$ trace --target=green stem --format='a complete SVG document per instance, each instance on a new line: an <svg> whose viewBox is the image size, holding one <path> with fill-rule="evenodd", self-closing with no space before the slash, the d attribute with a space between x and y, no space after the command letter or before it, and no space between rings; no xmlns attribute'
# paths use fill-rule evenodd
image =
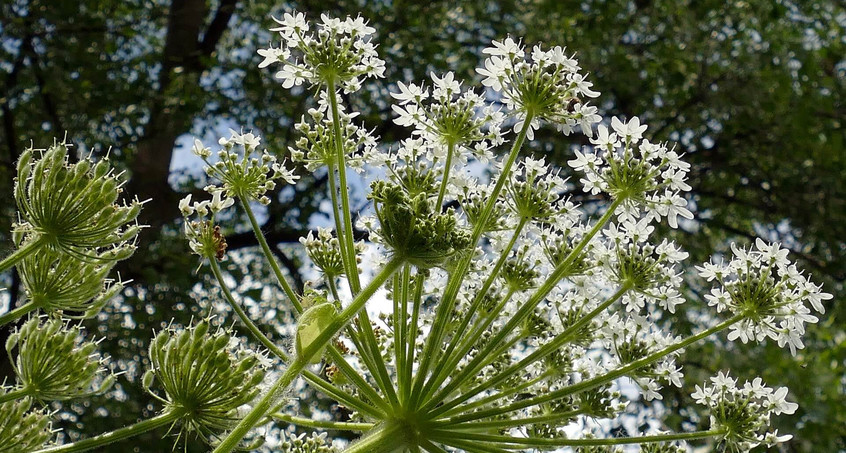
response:
<svg viewBox="0 0 846 453"><path fill-rule="evenodd" d="M335 178L335 166L332 162L327 165L329 188L336 234L338 238L340 251L344 268L344 272L348 277L348 283L351 287L352 284L349 280L349 276L353 270L349 268L348 256L346 249L346 242L343 238L343 223L338 201L338 191L337 182Z"/></svg>
<svg viewBox="0 0 846 453"><path fill-rule="evenodd" d="M354 442L343 452L346 453L397 453L405 451L405 448L411 443L409 437L407 429L403 424L395 421L388 421L381 423Z"/></svg>
<svg viewBox="0 0 846 453"><path fill-rule="evenodd" d="M545 403L600 386L637 369L652 363L672 353L706 337L725 329L746 317L746 313L740 313L727 320L700 333L687 338L680 342L670 346L608 373L541 395L515 402L507 406L475 412L450 419L454 422L459 422L485 418L494 415L500 415L527 407Z"/></svg>
<svg viewBox="0 0 846 453"><path fill-rule="evenodd" d="M625 200L621 198L615 200L587 234L583 236L579 243L553 271L540 287L536 291L518 310L490 341L486 345L484 349L465 367L465 371L479 369L480 362L491 356L492 350L500 346L508 335L516 329L523 320L531 314L539 303L557 286L561 279L571 272L571 266L592 239L605 225L612 217L619 206ZM431 408L440 402L437 398L432 398L425 408ZM444 393L448 388L450 392L457 386L452 382L439 394L445 395L449 393ZM459 377L465 378L464 373ZM460 379L454 380L460 383Z"/></svg>
<svg viewBox="0 0 846 453"><path fill-rule="evenodd" d="M171 411L117 430L90 438L59 446L42 449L35 453L60 453L81 452L101 447L125 439L136 436L171 423L179 419L183 415L176 411Z"/></svg>
<svg viewBox="0 0 846 453"><path fill-rule="evenodd" d="M225 282L218 263L213 257L209 261L212 272L217 280L226 300L235 312L241 321L251 333L255 339L276 356L286 362L290 360L289 355L280 348L261 331L252 321L240 305L238 304Z"/></svg>
<svg viewBox="0 0 846 453"><path fill-rule="evenodd" d="M340 422L336 421L329 421L313 420L309 418L294 416L282 413L276 413L272 415L273 418L281 421L299 426L310 428L349 431L367 431L372 429L375 425L371 423Z"/></svg>
<svg viewBox="0 0 846 453"><path fill-rule="evenodd" d="M436 205L437 212L441 212L445 195L446 187L447 187L449 174L451 170L452 162L454 151L455 144L450 139L447 146L447 155L444 172L441 183L437 200Z"/></svg>
<svg viewBox="0 0 846 453"><path fill-rule="evenodd" d="M255 235L266 258L270 263L272 269L278 281L298 313L302 312L303 308L295 292L283 274L275 257L263 234L246 197L238 196L239 200L248 216L250 222Z"/></svg>
<svg viewBox="0 0 846 453"><path fill-rule="evenodd" d="M353 236L353 229L351 221L351 216L347 181L345 167L345 156L342 133L340 123L338 103L334 80L330 79L327 85L328 95L332 112L333 129L335 137L335 143L337 155L337 162L339 179L341 200L341 213L343 221L343 240L345 243L346 255L342 255L347 263L348 275L347 275L353 294L357 293L360 289L360 285L357 264L355 258L355 250ZM337 233L341 236L341 230Z"/></svg>
<svg viewBox="0 0 846 453"><path fill-rule="evenodd" d="M608 438L602 439L541 438L531 437L516 437L505 435L476 434L463 431L459 433L444 431L433 431L432 438L448 443L448 440L455 439L498 443L506 448L510 448L514 446L529 447L554 447L577 446L596 446L619 445L664 442L683 440L693 440L719 436L726 434L726 429L716 429L714 430L642 436Z"/></svg>
<svg viewBox="0 0 846 453"><path fill-rule="evenodd" d="M429 371L430 364L438 358L445 327L448 323L446 317L453 312L457 295L474 253L469 253L458 262L455 270L451 273L436 314L428 340L425 345L422 361L419 366L412 392L412 396L420 394ZM470 241L471 247L475 247L496 204L499 194L510 175L510 171L524 142L532 120L532 115L528 114L523 127L514 141L510 152L492 191L488 196L487 202L479 219L474 227ZM412 404L420 402L415 399Z"/></svg>
<svg viewBox="0 0 846 453"><path fill-rule="evenodd" d="M14 400L21 399L29 395L29 391L25 388L20 388L1 394L0 395L0 404L6 403L6 402Z"/></svg>
<svg viewBox="0 0 846 453"><path fill-rule="evenodd" d="M231 292L224 281L221 270L215 259L210 260L212 271L220 286L227 301L242 322L256 339L276 356L286 362L290 361L290 356L264 335L235 300ZM313 373L306 370L303 374L307 381L315 387L349 407L372 414L374 410L363 401L332 385ZM357 374L339 353L338 356L332 356L336 363L346 375ZM330 352L335 352L334 344L330 346ZM373 401L381 401L379 398Z"/></svg>
<svg viewBox="0 0 846 453"><path fill-rule="evenodd" d="M468 392L463 393L460 397L441 406L432 414L443 413L478 394L501 383L521 370L525 369L531 364L542 359L557 350L568 341L583 327L624 295L630 288L630 284L625 284L619 288L617 292L601 304L560 333L549 342L538 348L530 354L496 375L491 379L484 382ZM442 393L445 398L449 393Z"/></svg>
<svg viewBox="0 0 846 453"><path fill-rule="evenodd" d="M0 263L0 272L4 272L37 250L46 243L46 239L42 236L40 236L23 244L23 246L19 248L5 258Z"/></svg>
<svg viewBox="0 0 846 453"><path fill-rule="evenodd" d="M395 256L353 300L351 304L340 313L302 353L302 355L296 358L279 378L272 385L246 416L217 447L214 453L231 452L253 427L260 422L275 405L281 392L288 387L313 358L331 339L338 332L347 325L364 306L365 304L382 285L403 263L403 259Z"/></svg>
<svg viewBox="0 0 846 453"><path fill-rule="evenodd" d="M354 241L354 231L352 227L345 159L337 96L334 79L328 79L327 84L327 93L330 103L333 124L334 142L336 149L336 160L339 182L341 190L337 191L334 187L334 174L330 174L330 189L333 195L339 191L341 196L341 203L340 216L343 222L342 226L338 219L337 199L333 198L333 213L335 217L336 231L341 245L341 252L351 292L354 296L361 290ZM368 367L381 388L389 399L397 405L398 399L388 372L380 353L376 338L373 332L369 316L365 311L360 314L357 323L365 348L359 348L359 352L363 355L369 355L372 366Z"/></svg>
<svg viewBox="0 0 846 453"><path fill-rule="evenodd" d="M456 332L450 340L448 347L442 356L446 359L439 362L432 372L432 377L423 388L422 394L425 399L445 381L456 368L457 364L463 359L487 328L495 319L498 314L498 310L494 310L480 323L476 323L471 330L472 334L468 338L463 334L499 274L520 234L529 219L521 217L508 244L503 250L495 265L479 290L460 324L453 332ZM461 338L466 338L458 352L454 353L456 348L459 344Z"/></svg>
<svg viewBox="0 0 846 453"><path fill-rule="evenodd" d="M0 327L6 324L14 321L39 307L32 301L28 301L22 305L5 313L2 315L0 315Z"/></svg>

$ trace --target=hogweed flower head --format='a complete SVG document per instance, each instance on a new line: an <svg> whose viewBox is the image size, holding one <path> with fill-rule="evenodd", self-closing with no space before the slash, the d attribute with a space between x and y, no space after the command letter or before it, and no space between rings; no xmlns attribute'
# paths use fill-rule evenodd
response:
<svg viewBox="0 0 846 453"><path fill-rule="evenodd" d="M585 135L592 136L592 125L601 121L596 108L588 105L584 98L594 98L600 94L591 89L592 83L586 81L576 60L565 53L565 49L558 46L545 50L539 46L535 46L527 60L523 44L509 37L501 41L493 41L493 46L482 51L489 56L485 61L483 68L477 68L477 72L484 77L481 84L501 93L507 108L517 114L518 120L514 127L515 132L521 130L526 117L531 117L532 121L527 134L529 139L533 139L533 130L540 126L540 120L549 121L565 134L569 134L579 127Z"/></svg>
<svg viewBox="0 0 846 453"><path fill-rule="evenodd" d="M106 158L95 163L87 157L74 164L68 162L68 144L56 143L45 151L32 149L25 150L18 161L15 197L22 221L15 226L16 232L27 235L27 240L42 240L52 248L84 260L101 262L127 259L135 249L134 240L140 229L136 222L142 203L136 199L128 204L117 202L123 186L119 174L115 174Z"/></svg>
<svg viewBox="0 0 846 453"><path fill-rule="evenodd" d="M663 144L653 144L641 136L648 126L641 125L637 117L633 117L627 124L614 117L612 121L613 134L604 125L599 126L597 137L590 139L594 146L593 152L575 151L577 158L567 162L572 168L585 174L581 180L584 191L593 194L604 192L624 202L624 216L633 219L640 218L642 210L648 218L658 219L665 217L671 227L677 228L677 216L692 219L694 215L686 208L687 202L680 194L691 188L684 182L690 166L676 153Z"/></svg>
<svg viewBox="0 0 846 453"><path fill-rule="evenodd" d="M767 338L775 340L780 347L788 346L793 354L804 347L801 337L805 331L805 323L816 323L818 319L811 310L824 314L823 301L831 299L832 295L824 292L807 277L803 276L788 259L788 251L777 244L769 244L757 238L755 246L745 249L732 244L733 258L727 263L706 263L698 268L700 276L720 284L704 297L719 312L727 311L733 314L743 314L745 319L733 325L728 337L732 341L738 339L745 343L751 340L760 342Z"/></svg>
<svg viewBox="0 0 846 453"><path fill-rule="evenodd" d="M298 176L284 166L284 162L278 163L276 157L266 151L258 152L261 138L251 133L239 133L230 129L230 138L220 138L219 144L224 148L217 153L218 161L214 163L208 161L212 151L196 139L191 151L205 160L207 164L205 170L208 175L221 181L223 190L228 197L240 197L246 200L256 200L265 205L270 204L270 199L264 194L276 188L276 181L281 179L290 184L295 184ZM183 213L191 209L185 206ZM241 153L237 152L235 148L240 148ZM259 154L258 158L253 154Z"/></svg>
<svg viewBox="0 0 846 453"><path fill-rule="evenodd" d="M258 51L265 59L258 67L264 67L277 63L282 63L282 69L276 73L276 78L282 80L283 88L291 88L306 82L312 85L322 84L343 87L346 92L353 92L359 90L362 79L370 77L382 77L384 73L384 61L378 58L375 45L371 43L370 36L376 31L360 17L342 20L323 15L313 31L306 21L303 12L284 13L283 19L273 19L280 25L269 30L279 32L282 42L279 48L272 47Z"/></svg>
<svg viewBox="0 0 846 453"><path fill-rule="evenodd" d="M32 401L29 397L14 401L10 401L0 404L0 451L4 453L30 453L39 449L49 440L53 433L50 421L50 413L45 410L32 410Z"/></svg>
<svg viewBox="0 0 846 453"><path fill-rule="evenodd" d="M264 357L240 347L239 342L229 331L220 329L210 334L208 321L203 321L180 331L170 329L159 332L151 343L149 348L150 368L144 375L142 381L146 390L165 405L165 412L176 411L180 416L181 429L180 438L194 432L205 440L233 427L240 418L239 408L252 402L259 393L264 376ZM152 389L155 381L165 394L160 395Z"/></svg>
<svg viewBox="0 0 846 453"><path fill-rule="evenodd" d="M114 375L104 373L103 359L97 352L97 343L82 340L79 327L71 327L61 320L51 319L42 322L41 318L32 318L11 334L6 343L7 352L11 358L15 350L18 356L11 363L19 382L18 388L35 399L45 401L57 401L78 398L102 393L109 389L114 381Z"/></svg>
<svg viewBox="0 0 846 453"><path fill-rule="evenodd" d="M355 29L370 34L361 20L323 18L315 35L301 14L290 14L280 21L284 47L263 50L264 66L285 59L281 76L287 88L307 81L320 87L317 105L295 126L302 135L290 153L312 171L327 166L338 240L326 229L302 238L306 253L330 281L331 303L321 294L304 296L305 311L296 330L296 355L289 367L221 445L228 451L266 416L297 373L316 361L325 360L328 383L306 373L305 379L352 410L352 422L327 422L282 415L305 426L351 427L367 432L348 448L353 452L417 450L436 451L507 451L575 447L580 451L616 451L621 443L649 443L645 451L677 453L679 446L660 442L726 436L726 419L709 431L614 438L567 438L565 428L588 418L611 418L620 415L628 402L620 379L632 379L645 399L660 399L663 385L681 386L680 354L689 345L741 321L738 315L684 339L662 330L666 314L682 302L680 264L688 255L669 241L655 241L653 224L663 220L677 228L679 216L692 218L683 195L688 167L672 149L643 138L646 127L635 117L625 123L615 117L592 133L600 118L586 100L598 95L563 48L534 48L527 60L524 46L510 38L492 43L481 73L487 94L506 104L502 112L484 106L480 94L463 88L453 74L432 75L431 85L398 83L394 122L413 130L397 149L376 146L374 138L352 122L356 114L345 112L334 90L344 77L359 78L340 58L356 59L343 48L355 49ZM589 213L572 204L565 195L573 189L541 159L519 158L520 148L542 122L554 123L566 134L578 129L591 137L592 149L577 152L571 166L585 174L582 182L587 193L609 193L611 205ZM376 166L387 175L369 186L375 216L358 218L359 225L383 254L367 261L377 271L369 283L348 277L349 292L337 291L336 278L357 265L346 182L335 187L335 174L344 182L346 157L358 170ZM793 279L783 284L817 305L825 298L818 289L799 282L790 268L774 264L772 274ZM473 156L482 163L494 162L487 185L466 171L451 171L452 161L465 162ZM384 284L393 309L370 322L364 306ZM494 159L492 148L505 143L500 124L511 115L519 132L506 158ZM749 291L766 292L780 283L755 277ZM325 358L317 341L334 344ZM771 247L767 253L778 263L783 253ZM745 317L755 310L739 308Z"/></svg>
<svg viewBox="0 0 846 453"><path fill-rule="evenodd" d="M738 386L736 380L721 372L717 376L710 378L711 384L706 383L701 386L697 385L692 397L699 403L709 407L711 427L722 431L720 445L728 452L745 452L761 444L771 447L778 443L784 442L792 438L791 434L779 436L776 432L767 432L772 415L793 414L799 405L786 401L788 390L784 387L773 389L762 384L761 378L756 378L751 382L746 382L742 387Z"/></svg>

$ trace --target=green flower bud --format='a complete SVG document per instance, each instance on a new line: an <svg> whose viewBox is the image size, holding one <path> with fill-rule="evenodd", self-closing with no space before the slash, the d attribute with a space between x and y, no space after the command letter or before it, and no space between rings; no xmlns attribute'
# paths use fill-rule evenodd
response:
<svg viewBox="0 0 846 453"><path fill-rule="evenodd" d="M469 233L458 228L456 219L452 211L440 215L434 212L425 194L410 197L400 186L382 181L377 181L372 184L370 198L376 202L376 212L380 225L379 237L397 254L409 263L421 268L428 268L440 266L449 258L470 246Z"/></svg>
<svg viewBox="0 0 846 453"><path fill-rule="evenodd" d="M30 412L32 401L29 397L20 400L7 402L0 405L0 452L7 453L27 453L41 449L52 435L49 413L45 410L34 411Z"/></svg>
<svg viewBox="0 0 846 453"><path fill-rule="evenodd" d="M105 392L113 384L113 379L108 376L100 379L104 372L101 359L96 350L96 343L82 341L79 327L69 327L59 319L51 319L44 322L38 318L33 318L20 327L6 342L6 350L12 358L13 352L17 348L17 357L12 364L19 383L19 387L35 399L47 401L79 398Z"/></svg>
<svg viewBox="0 0 846 453"><path fill-rule="evenodd" d="M22 155L18 163L18 176L15 188L15 197L22 220L15 228L35 240L42 240L52 248L86 261L102 261L122 258L128 254L103 255L103 249L134 250L134 234L126 235L127 229L133 224L140 210L141 203L137 200L128 204L116 204L121 184L106 162L102 161L94 165L88 158L72 165L67 160L68 144L58 143L50 147L39 160L34 160L34 149L28 149Z"/></svg>
<svg viewBox="0 0 846 453"><path fill-rule="evenodd" d="M297 325L296 344L296 352L298 356L301 356L305 350L309 348L312 344L326 329L330 325L337 315L337 312L333 304L326 302L321 302L307 309L301 316ZM309 362L313 364L320 362L325 348L325 343L317 353L312 356Z"/></svg>
<svg viewBox="0 0 846 453"><path fill-rule="evenodd" d="M257 356L252 352L240 350L230 331L218 330L210 335L208 322L204 321L193 327L179 332L168 330L160 332L150 344L151 369L143 375L142 383L147 390L166 405L166 410L181 413L181 436L193 433L208 441L210 437L235 426L240 419L238 408L253 401L259 392L259 386L264 377L264 371ZM154 380L164 392L164 396L158 395L151 390ZM251 366L245 367L244 362Z"/></svg>

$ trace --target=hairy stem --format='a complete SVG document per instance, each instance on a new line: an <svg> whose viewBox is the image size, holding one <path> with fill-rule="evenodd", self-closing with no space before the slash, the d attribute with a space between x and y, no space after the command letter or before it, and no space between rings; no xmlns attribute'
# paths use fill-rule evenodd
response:
<svg viewBox="0 0 846 453"><path fill-rule="evenodd" d="M310 418L300 417L290 415L282 413L274 413L272 416L273 418L281 421L299 426L316 429L323 429L347 431L370 431L375 425L372 423L365 423L347 422L314 420Z"/></svg>
<svg viewBox="0 0 846 453"><path fill-rule="evenodd" d="M0 273L4 272L28 256L36 251L46 243L44 236L40 236L25 243L19 248L5 258L0 263Z"/></svg>
<svg viewBox="0 0 846 453"><path fill-rule="evenodd" d="M5 313L2 315L0 315L0 327L16 320L30 312L38 308L38 306L33 301L28 301L22 305Z"/></svg>
<svg viewBox="0 0 846 453"><path fill-rule="evenodd" d="M302 312L303 308L296 293L288 282L281 269L272 251L263 234L246 197L238 196L239 200L248 216L250 222L255 235L266 258L270 263L272 269L279 283L282 287L287 296L298 313Z"/></svg>
<svg viewBox="0 0 846 453"><path fill-rule="evenodd" d="M80 452L102 447L115 442L142 434L152 430L172 423L179 419L182 415L179 411L174 410L159 415L119 429L90 438L67 444L39 450L34 453L63 453Z"/></svg>

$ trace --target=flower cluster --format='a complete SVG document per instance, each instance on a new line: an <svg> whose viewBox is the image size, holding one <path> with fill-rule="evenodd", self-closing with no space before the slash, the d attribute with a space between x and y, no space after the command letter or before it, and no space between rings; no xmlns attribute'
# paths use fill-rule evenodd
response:
<svg viewBox="0 0 846 453"><path fill-rule="evenodd" d="M338 153L339 145L344 155L344 160L351 168L362 172L367 158L375 152L376 140L365 128L356 125L352 121L359 113L346 113L340 105L338 111L338 129L336 129L325 92L322 92L320 101L317 108L308 109L309 120L305 116L295 125L295 129L303 135L295 143L296 147L289 147L291 157L294 162L304 164L307 169L312 172L319 168L328 166L334 169L338 164ZM335 132L340 129L340 136Z"/></svg>
<svg viewBox="0 0 846 453"><path fill-rule="evenodd" d="M788 389L784 387L773 389L762 384L761 378L756 378L751 382L747 382L741 387L737 386L737 381L721 372L710 379L712 385L705 384L696 386L696 392L691 395L695 401L708 407L710 411L711 428L721 432L721 443L726 451L735 452L746 452L760 444L771 446L792 439L791 435L778 435L777 431L766 432L772 415L793 414L799 406L786 400Z"/></svg>
<svg viewBox="0 0 846 453"><path fill-rule="evenodd" d="M431 98L428 87L398 82L399 92L390 95L400 103L391 107L398 117L393 120L397 125L414 128L412 135L418 136L434 146L434 156L440 161L445 159L453 165L466 163L465 149L485 158L490 156L489 148L503 143L501 125L504 119L504 114L485 103L484 98L472 90L461 91L461 82L456 80L452 71L440 77L431 73L433 88ZM457 147L455 156L449 155L452 147Z"/></svg>
<svg viewBox="0 0 846 453"><path fill-rule="evenodd" d="M258 53L265 58L258 67L263 68L275 63L283 63L282 69L276 73L276 78L282 80L283 87L288 88L301 85L305 80L313 85L324 84L334 87L342 86L347 93L359 90L362 78L373 77L382 77L385 69L384 61L378 58L374 45L368 37L376 31L360 17L341 20L323 14L314 32L310 32L311 26L306 22L304 13L285 13L281 20L273 18L280 26L270 30L279 32L283 44L278 48L259 49Z"/></svg>
<svg viewBox="0 0 846 453"><path fill-rule="evenodd" d="M270 199L264 194L268 191L272 191L276 186L275 181L281 179L290 184L295 184L298 177L282 163L278 163L276 157L265 151L261 152L260 157L252 157L258 150L261 138L251 133L240 133L230 130L231 138L221 138L218 143L224 148L217 153L218 161L212 164L207 160L211 155L211 150L203 145L199 140L195 139L192 152L202 158L207 164L205 170L208 175L221 181L222 187L228 197L239 197L244 200L256 200L265 205L270 204ZM187 207L190 200L190 194L188 200L179 205L184 215L190 214L191 208ZM235 151L236 145L243 149L243 156Z"/></svg>
<svg viewBox="0 0 846 453"><path fill-rule="evenodd" d="M732 341L738 339L745 343L751 340L762 341L767 338L775 340L780 347L788 345L793 355L804 347L801 336L805 333L805 323L816 323L819 319L812 314L811 309L824 314L822 301L831 299L832 295L821 291L821 287L812 283L808 277L803 276L787 258L788 251L777 244L768 244L759 238L753 248L745 249L732 244L733 258L727 263L706 263L698 268L700 276L720 284L704 297L719 312L727 311L733 314L743 314L743 320L733 325L728 337Z"/></svg>
<svg viewBox="0 0 846 453"><path fill-rule="evenodd" d="M658 221L678 228L678 217L693 218L682 195L689 166L671 149L643 138L646 127L635 117L625 123L616 117L592 130L602 120L585 100L597 96L574 59L558 46L547 51L536 45L527 60L523 46L510 38L494 43L480 72L489 100L449 74L431 76L431 85L400 82L394 97L395 123L413 130L397 147L378 146L375 137L353 122L356 112L347 113L335 88L356 89L362 76L378 75L370 42L360 38L374 32L359 18L342 21L323 16L315 35L301 13L290 13L280 22L284 45L279 49L264 49L262 66L284 59L280 77L287 88L307 81L317 88L316 105L296 126L301 135L290 154L312 172L326 167L335 230L321 229L301 239L306 254L321 271L306 287L329 286L327 291L297 295L280 271L276 276L300 316L292 355L280 349L242 313L219 271L214 272L226 298L255 337L288 366L217 448L228 452L267 416L302 426L360 430L366 433L348 451L502 451L577 447L581 451L615 451L622 443L645 443L644 452L679 452L678 440L717 437L736 450L757 442L782 440L776 435L760 437L772 414L790 411L783 399L786 390L768 391L757 380L736 394L725 390L713 405L714 429L689 433L661 433L621 438L567 437L568 428L589 418L613 418L625 409L632 380L645 400L660 399L663 385L681 386L680 354L691 344L731 326L730 339L769 336L793 346L805 323L815 321L800 301L809 299L818 312L827 296L796 271L778 246L757 244L757 251L741 251L729 266L704 265L703 275L722 284L707 299L735 316L689 337L678 337L661 328L682 301L680 264L688 255L671 242L652 237ZM584 211L566 196L573 189L544 158L520 157L521 149L541 122L551 122L567 134L579 129L591 138L592 151L579 151L569 165L582 173L585 192L610 194L609 206ZM312 420L271 410L300 373L315 389L331 396L351 412L349 421ZM364 249L354 241L346 166L365 172L377 166L381 177L369 185L373 216L359 217L359 227L375 245L362 260ZM209 205L181 205L186 212L210 217L185 229L194 248L210 259L221 245L212 226L215 214L232 202L217 188ZM383 287L392 309L371 321L366 306ZM324 438L296 439L282 445L288 451L322 451ZM474 158L491 166L489 183L456 165ZM507 156L496 158L494 150L507 142L501 125L514 116L516 133ZM310 372L309 365L325 361L326 381ZM238 170L223 163L221 180ZM485 104L492 100L505 104L501 111ZM375 272L358 272L359 263ZM165 376L165 363L155 369ZM275 259L265 245L266 259Z"/></svg>
<svg viewBox="0 0 846 453"><path fill-rule="evenodd" d="M694 215L686 208L687 202L679 193L690 189L685 180L690 166L664 144L653 144L642 136L646 129L635 116L625 124L616 117L610 121L614 132L610 132L604 125L598 127L598 135L590 140L594 145L593 152L575 151L576 157L567 164L586 175L581 180L584 191L593 194L606 192L616 199L624 201L624 217L639 218L640 211L645 211L647 218L659 219L665 217L671 227L676 228L678 215L691 220Z"/></svg>
<svg viewBox="0 0 846 453"><path fill-rule="evenodd" d="M565 53L565 49L558 46L545 50L538 46L534 47L527 61L523 45L509 37L502 41L493 41L493 46L482 51L490 57L485 60L483 68L477 68L477 72L484 77L481 84L501 93L506 106L517 114L518 120L514 127L515 132L522 129L526 118L531 118L527 134L529 139L533 139L533 130L540 126L540 120L550 121L564 134L569 134L579 127L585 135L592 136L592 125L601 121L596 107L588 105L584 98L596 98L599 94L591 89L592 84L585 79L576 60Z"/></svg>

